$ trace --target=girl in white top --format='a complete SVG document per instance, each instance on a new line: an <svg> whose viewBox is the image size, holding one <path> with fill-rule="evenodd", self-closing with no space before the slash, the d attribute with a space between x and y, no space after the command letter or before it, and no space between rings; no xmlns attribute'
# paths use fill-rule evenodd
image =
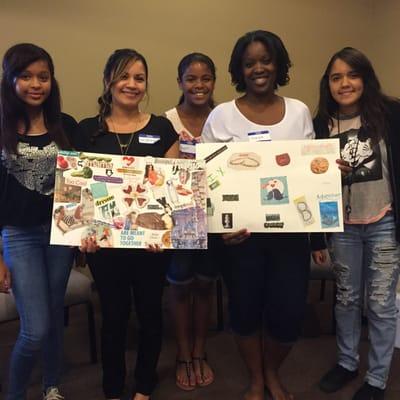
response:
<svg viewBox="0 0 400 400"><path fill-rule="evenodd" d="M262 123L262 115L257 115L257 118L253 120L248 118L242 110L242 98L221 104L216 107L210 115L204 128L202 141L207 142L231 142L254 141L279 140L299 140L308 139L313 137L313 129L309 111L306 105L300 101L296 99L284 97L277 97L279 106L283 109L283 114L278 122L274 124L266 123Z"/></svg>
<svg viewBox="0 0 400 400"><path fill-rule="evenodd" d="M175 252L166 278L171 284L171 312L175 321L177 345L176 385L181 389L187 391L193 390L197 386L206 386L212 383L215 375L207 361L205 350L206 333L208 329L213 281L217 275L217 255L214 250L214 238L209 236L209 249L205 251L188 251L182 250ZM195 146L200 140L200 136L205 122L214 105L212 98L216 76L214 62L207 56L200 53L193 53L185 56L179 64L177 81L182 93L178 106L166 112L166 116L172 123L179 136L180 158L195 159ZM179 172L184 176L188 172L183 170Z"/></svg>
<svg viewBox="0 0 400 400"><path fill-rule="evenodd" d="M265 400L267 391L274 400L293 400L293 395L288 392L281 382L278 371L300 332L304 312L309 272L310 253L307 234L271 234L265 233L251 234L246 228L236 232L224 234L223 238L227 246L225 252L229 257L230 265L223 265L222 271L229 294L230 325L250 376L250 385L244 396L244 400ZM203 142L228 142L305 139L314 137L310 113L306 105L297 100L279 96L276 92L278 87L287 84L289 80L288 71L291 64L288 54L280 38L271 32L253 31L239 38L232 52L229 69L233 83L242 96L230 102L219 105L211 113L205 125L202 136Z"/></svg>
<svg viewBox="0 0 400 400"><path fill-rule="evenodd" d="M171 121L177 133L179 134L180 158L195 159L195 144L199 142L202 131L206 120L211 111L214 107L213 94L216 76L214 62L207 56L200 53L191 53L184 57L178 65L178 84L182 92L178 105L165 113L166 117Z"/></svg>

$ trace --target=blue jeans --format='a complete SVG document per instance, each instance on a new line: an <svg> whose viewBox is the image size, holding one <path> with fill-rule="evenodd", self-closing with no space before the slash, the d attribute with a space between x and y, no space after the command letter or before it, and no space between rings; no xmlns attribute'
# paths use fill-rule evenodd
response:
<svg viewBox="0 0 400 400"><path fill-rule="evenodd" d="M396 296L396 287L399 274L399 247L395 238L395 227L393 215L390 213L375 223L360 225L354 225L346 224L343 233L333 233L332 238L332 258L338 287L336 309L338 357L338 364L349 370L357 370L359 362L358 349L361 331L361 317L364 298L364 288L366 292L366 299L370 346L368 361L368 370L365 379L369 384L384 389L388 376L395 343L397 310L395 302Z"/></svg>
<svg viewBox="0 0 400 400"><path fill-rule="evenodd" d="M25 398L30 376L40 352L43 356L43 383L45 391L49 386L58 386L62 361L63 327L63 319L64 297L73 259L73 249L69 247L49 245L49 225L45 225L26 228L5 226L2 232L5 264L10 268L12 283L12 289L20 318L20 331L11 356L10 367L10 376L7 400L21 400Z"/></svg>

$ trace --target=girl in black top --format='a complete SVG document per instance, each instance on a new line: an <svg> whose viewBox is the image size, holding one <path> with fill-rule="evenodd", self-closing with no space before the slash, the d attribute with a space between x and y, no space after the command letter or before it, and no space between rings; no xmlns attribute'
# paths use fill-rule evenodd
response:
<svg viewBox="0 0 400 400"><path fill-rule="evenodd" d="M31 372L39 354L43 353L43 378L44 400L63 400L57 388L60 376L62 356L64 296L72 262L73 250L69 247L49 245L49 235L57 150L68 149L73 141L76 123L71 117L61 114L59 88L54 76L54 67L50 55L43 49L32 44L18 44L8 49L3 60L3 77L1 82L0 131L1 160L0 165L0 225L2 229L4 260L0 257L0 290L8 291L12 281L13 292L21 322L20 332L12 353L10 365L10 377L7 400L16 400L25 398Z"/></svg>
<svg viewBox="0 0 400 400"><path fill-rule="evenodd" d="M103 388L106 399L120 399L123 393L126 373L125 358L127 327L131 305L132 288L139 325L139 340L135 372L136 384L134 400L148 400L157 382L156 367L161 348L162 326L161 300L165 279L165 272L168 261L166 253L152 254L146 250L102 249L88 255L88 262L100 296L103 319L102 333ZM80 121L82 140L81 150L130 156L179 157L178 137L171 124L166 118L144 113L138 108L147 91L148 71L146 61L142 55L132 49L121 49L114 52L108 60L104 72L104 91L99 99L100 111L98 116ZM89 251L96 250L96 243L84 243L83 248Z"/></svg>

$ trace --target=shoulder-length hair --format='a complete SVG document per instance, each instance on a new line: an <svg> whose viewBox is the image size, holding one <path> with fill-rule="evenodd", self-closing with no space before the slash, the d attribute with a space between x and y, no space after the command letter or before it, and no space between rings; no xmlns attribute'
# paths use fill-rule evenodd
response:
<svg viewBox="0 0 400 400"><path fill-rule="evenodd" d="M117 49L107 60L103 73L103 91L101 95L98 99L99 107L100 105L99 114L99 124L100 132L97 133L108 131L108 128L105 119L111 113L112 99L111 89L114 84L120 80L126 69L132 62L141 61L145 69L146 89L148 85L148 68L147 63L143 55L133 49L124 48L126 49Z"/></svg>
<svg viewBox="0 0 400 400"><path fill-rule="evenodd" d="M375 143L386 134L386 104L391 99L382 92L380 84L372 65L369 59L360 51L351 47L345 47L332 56L320 81L320 95L316 117L321 127L321 137L329 137L329 127L333 125L333 118L338 118L339 114L339 106L332 96L329 85L329 78L332 67L335 61L339 59L343 61L347 64L361 77L363 84L363 92L359 101L359 107L361 122L364 131Z"/></svg>
<svg viewBox="0 0 400 400"><path fill-rule="evenodd" d="M17 96L15 88L15 81L26 68L31 64L38 61L43 61L47 63L50 72L51 86L50 93L42 105L45 125L51 137L60 148L69 148L70 146L67 138L64 133L61 121L61 103L59 86L54 75L54 65L51 56L42 48L33 44L27 43L22 43L13 46L7 50L3 58L3 74L0 86L0 148L5 150L10 153L17 154L18 135L18 124L22 122L24 131L21 134L25 134L30 130L31 123L27 109L26 103Z"/></svg>
<svg viewBox="0 0 400 400"><path fill-rule="evenodd" d="M216 68L214 63L210 57L202 53L196 52L185 55L181 60L178 65L178 78L181 83L185 72L190 65L194 63L201 63L206 65L210 71L212 77L215 82L216 78ZM214 109L215 103L212 95L209 101L209 106ZM179 99L178 106L184 102L184 94L182 94Z"/></svg>
<svg viewBox="0 0 400 400"><path fill-rule="evenodd" d="M229 65L229 71L231 75L231 79L232 83L235 87L237 92L246 92L246 86L243 71L243 56L250 43L257 42L262 43L266 48L270 54L277 70L277 74L274 89L287 84L290 80L288 72L292 64L290 60L289 55L281 39L275 34L271 32L262 30L257 30L255 31L249 32L238 39L233 49Z"/></svg>

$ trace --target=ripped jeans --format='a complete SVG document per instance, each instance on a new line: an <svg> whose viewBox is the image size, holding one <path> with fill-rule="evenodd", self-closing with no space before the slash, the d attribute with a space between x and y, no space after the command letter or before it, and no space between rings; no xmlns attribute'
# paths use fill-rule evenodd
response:
<svg viewBox="0 0 400 400"><path fill-rule="evenodd" d="M380 220L374 223L361 225L345 224L344 233L334 233L331 240L332 250L331 254L337 281L337 302L335 310L337 325L338 364L349 370L357 370L359 362L358 349L361 331L361 317L364 299L364 287L366 292L365 297L367 312L370 346L368 357L368 369L365 379L369 384L384 389L387 381L395 343L397 310L395 302L396 298L396 287L399 274L399 247L395 238L395 227L393 213L388 213Z"/></svg>

